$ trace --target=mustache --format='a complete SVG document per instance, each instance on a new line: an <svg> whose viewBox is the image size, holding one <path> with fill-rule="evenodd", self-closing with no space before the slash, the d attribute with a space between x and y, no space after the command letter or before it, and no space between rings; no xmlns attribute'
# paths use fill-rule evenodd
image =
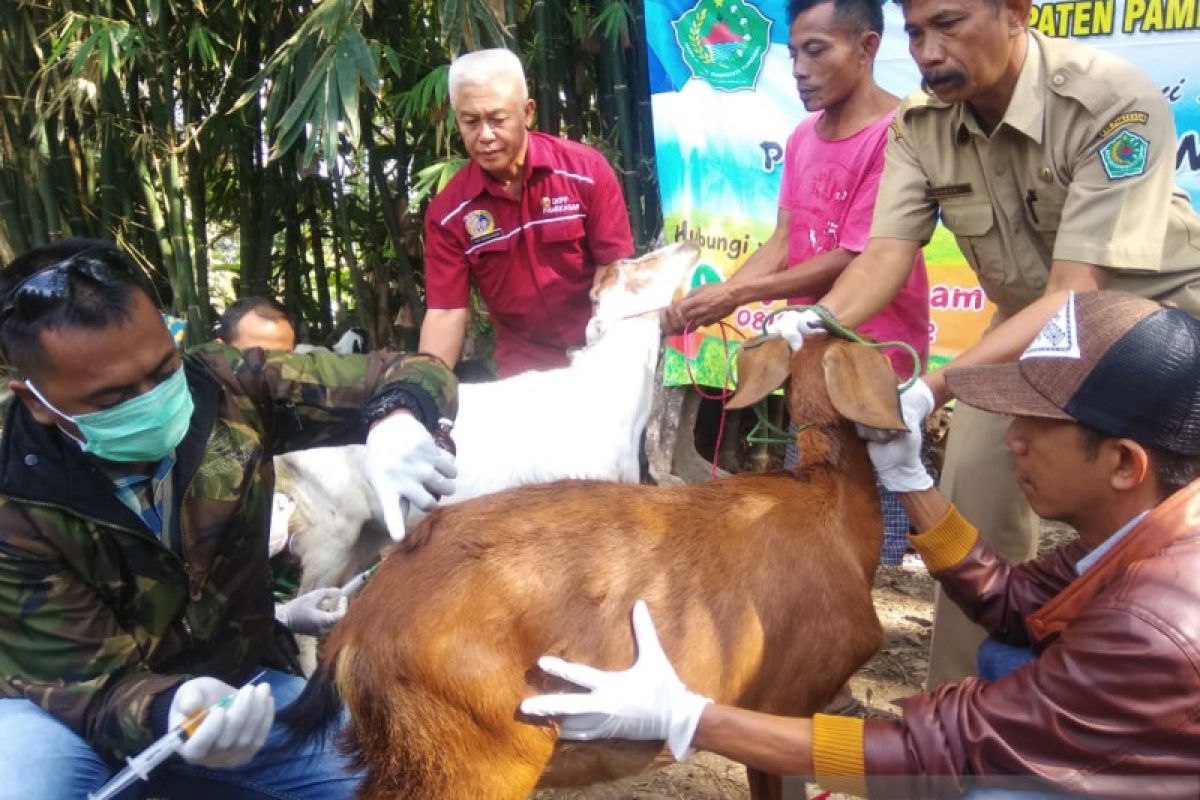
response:
<svg viewBox="0 0 1200 800"><path fill-rule="evenodd" d="M960 84L966 82L966 77L964 73L959 70L951 69L944 70L933 70L928 72L922 73L921 84L922 90L928 93L932 91L934 86L939 85Z"/></svg>

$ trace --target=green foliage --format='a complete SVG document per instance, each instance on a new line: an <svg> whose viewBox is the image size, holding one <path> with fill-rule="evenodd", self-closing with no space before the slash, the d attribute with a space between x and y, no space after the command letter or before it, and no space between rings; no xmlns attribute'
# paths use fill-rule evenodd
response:
<svg viewBox="0 0 1200 800"><path fill-rule="evenodd" d="M609 42L628 42L630 38L630 29L634 21L632 8L627 0L606 0L603 6L593 21L590 29L593 34L598 34L605 40Z"/></svg>
<svg viewBox="0 0 1200 800"><path fill-rule="evenodd" d="M539 104L538 127L598 145L613 162L644 165L652 153L616 124L633 116L614 94L614 85L646 87L637 49L640 0L308 0L280 3L270 0L19 0L0 7L0 262L38 243L71 234L114 238L134 253L178 315L200 322L235 295L252 290L280 295L322 342L345 311L370 325L377 345L387 344L396 312L406 306L419 321L422 307L421 222L426 203L464 164L445 85L450 58L471 48L508 46L520 53ZM626 183L632 209L656 202ZM478 312L477 332L488 335L486 313Z"/></svg>
<svg viewBox="0 0 1200 800"><path fill-rule="evenodd" d="M281 44L234 107L239 108L258 98L269 78L273 78L266 109L266 125L273 134L272 160L286 154L304 137L302 165L309 166L320 143L325 160L330 163L338 157L338 137L344 131L351 147L357 147L361 136L359 108L360 87L378 95L380 80L374 57L360 30L363 12L370 7L364 0L325 0L314 9L291 37Z"/></svg>
<svg viewBox="0 0 1200 800"><path fill-rule="evenodd" d="M464 51L490 47L503 47L511 44L511 38L505 29L505 19L484 0L445 0L440 4L441 24L441 36L449 53L456 54Z"/></svg>
<svg viewBox="0 0 1200 800"><path fill-rule="evenodd" d="M427 199L440 192L466 162L466 158L453 156L435 162L423 168L417 172L416 177L410 197L410 204L414 210L418 207Z"/></svg>
<svg viewBox="0 0 1200 800"><path fill-rule="evenodd" d="M215 67L221 65L215 45L220 44L223 50L229 50L229 45L214 31L202 24L196 24L188 31L187 46L188 54L196 61L207 67Z"/></svg>

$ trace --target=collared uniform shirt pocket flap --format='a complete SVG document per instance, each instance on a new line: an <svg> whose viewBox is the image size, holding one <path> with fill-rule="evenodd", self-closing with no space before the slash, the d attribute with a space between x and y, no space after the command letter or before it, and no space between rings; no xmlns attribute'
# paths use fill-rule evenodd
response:
<svg viewBox="0 0 1200 800"><path fill-rule="evenodd" d="M482 259L491 254L506 253L511 250L513 243L517 236L511 235L506 231L496 230L468 240L464 251L469 263L474 267Z"/></svg>
<svg viewBox="0 0 1200 800"><path fill-rule="evenodd" d="M549 218L537 222L538 239L545 243L558 243L569 242L583 239L585 235L584 221L581 216Z"/></svg>
<svg viewBox="0 0 1200 800"><path fill-rule="evenodd" d="M948 202L941 205L940 209L943 222L948 229L957 236L969 238L984 236L990 231L994 223L994 212L989 202Z"/></svg>
<svg viewBox="0 0 1200 800"><path fill-rule="evenodd" d="M591 277L591 264L583 219L579 217L551 217L539 221L536 227L537 260L562 279L573 282L583 282Z"/></svg>

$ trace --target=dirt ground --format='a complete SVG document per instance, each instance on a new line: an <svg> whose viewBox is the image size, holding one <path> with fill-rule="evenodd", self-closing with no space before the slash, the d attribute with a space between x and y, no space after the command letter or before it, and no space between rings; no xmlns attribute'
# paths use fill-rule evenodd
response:
<svg viewBox="0 0 1200 800"><path fill-rule="evenodd" d="M898 719L900 709L896 702L921 690L926 676L933 611L934 582L918 559L910 555L902 567L880 567L876 574L873 598L885 635L881 650L850 680L854 695L864 705L866 716ZM540 791L534 795L535 800L740 800L749 797L743 767L710 753L701 753L688 761L612 783L575 790ZM1070 530L1052 523L1045 523L1042 528L1041 547L1043 553L1074 536ZM807 793L811 798L821 793L815 786L808 786Z"/></svg>

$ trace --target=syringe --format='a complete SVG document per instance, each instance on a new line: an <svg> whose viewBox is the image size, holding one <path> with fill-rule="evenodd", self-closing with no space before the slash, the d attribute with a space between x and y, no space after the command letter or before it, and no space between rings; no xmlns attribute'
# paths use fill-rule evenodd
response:
<svg viewBox="0 0 1200 800"><path fill-rule="evenodd" d="M340 591L342 596L347 598L351 597L361 590L379 568L380 564L376 564L360 573L355 576L342 587Z"/></svg>
<svg viewBox="0 0 1200 800"><path fill-rule="evenodd" d="M138 780L148 780L151 771L179 750L194 734L199 726L213 709L228 707L237 692L228 695L212 705L192 713L173 729L161 737L136 756L126 758L127 766L97 792L88 794L88 800L110 800ZM252 684L264 675L266 671L262 671L246 684Z"/></svg>

